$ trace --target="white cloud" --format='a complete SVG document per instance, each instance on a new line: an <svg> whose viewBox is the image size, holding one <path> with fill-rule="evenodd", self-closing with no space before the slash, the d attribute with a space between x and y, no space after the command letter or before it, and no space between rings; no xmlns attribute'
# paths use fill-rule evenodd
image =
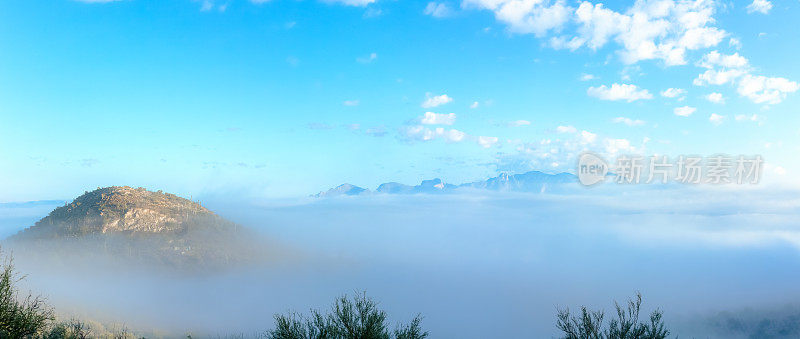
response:
<svg viewBox="0 0 800 339"><path fill-rule="evenodd" d="M705 96L706 100L710 102L720 104L725 102L725 99L721 93L714 92L709 94Z"/></svg>
<svg viewBox="0 0 800 339"><path fill-rule="evenodd" d="M421 107L426 108L431 108L436 107L452 102L453 100L452 98L445 94L434 96L430 93L426 93L426 99L422 102Z"/></svg>
<svg viewBox="0 0 800 339"><path fill-rule="evenodd" d="M745 121L758 122L762 120L760 116L756 114L751 114L753 115L748 116L744 114L739 114L735 116L735 120L738 121Z"/></svg>
<svg viewBox="0 0 800 339"><path fill-rule="evenodd" d="M580 132L581 138L581 142L586 144L593 143L594 143L597 137L597 134L589 132L585 130L584 130Z"/></svg>
<svg viewBox="0 0 800 339"><path fill-rule="evenodd" d="M661 91L660 94L661 96L669 98L675 98L681 96L682 96L687 92L683 89L679 88L668 88L668 89Z"/></svg>
<svg viewBox="0 0 800 339"><path fill-rule="evenodd" d="M475 109L479 107L479 102L475 101L476 102L473 102L470 106L471 109Z"/></svg>
<svg viewBox="0 0 800 339"><path fill-rule="evenodd" d="M448 142L459 142L464 140L466 136L466 133L455 129L451 129L447 130L440 127L435 129L436 135L444 138Z"/></svg>
<svg viewBox="0 0 800 339"><path fill-rule="evenodd" d="M205 1L202 1L200 10L203 11L209 11L213 9L214 8L214 4L212 1L208 0L203 0Z"/></svg>
<svg viewBox="0 0 800 339"><path fill-rule="evenodd" d="M499 139L496 137L483 136L479 136L477 140L478 144L485 148L489 148L493 146L497 143Z"/></svg>
<svg viewBox="0 0 800 339"><path fill-rule="evenodd" d="M375 0L323 0L323 1L331 3L339 3L348 6L364 7L377 1Z"/></svg>
<svg viewBox="0 0 800 339"><path fill-rule="evenodd" d="M777 104L784 100L789 93L796 92L800 87L799 83L780 77L769 77L751 74L748 60L737 53L730 55L723 55L715 51L707 53L697 65L708 69L693 80L694 86L734 84L738 81L737 90L738 94L749 99L753 102L759 104Z"/></svg>
<svg viewBox="0 0 800 339"><path fill-rule="evenodd" d="M429 15L436 18L441 18L446 17L452 14L452 10L444 3L429 2L425 8L423 12L425 15Z"/></svg>
<svg viewBox="0 0 800 339"><path fill-rule="evenodd" d="M668 66L685 64L686 51L712 47L718 45L727 34L725 31L713 26L715 6L714 1L680 1L665 0L661 1L636 1L633 6L622 12L617 12L607 8L602 4L593 4L584 0L573 13L574 31L550 38L551 46L558 48L567 48L575 50L583 46L596 50L613 41L619 46L618 54L625 63L631 64L644 60L661 60Z"/></svg>
<svg viewBox="0 0 800 339"><path fill-rule="evenodd" d="M382 10L378 8L372 7L370 7L365 10L363 15L361 16L364 18L373 18L378 17L383 14Z"/></svg>
<svg viewBox="0 0 800 339"><path fill-rule="evenodd" d="M431 129L421 125L413 125L411 126L404 126L400 131L402 136L408 140L415 141L430 141L439 138L443 139L448 142L458 142L462 141L466 138L467 134L461 131L454 129L447 129L439 127L434 129Z"/></svg>
<svg viewBox="0 0 800 339"><path fill-rule="evenodd" d="M577 131L577 129L573 126L569 125L571 126L558 126L555 130L559 133L576 133Z"/></svg>
<svg viewBox="0 0 800 339"><path fill-rule="evenodd" d="M729 46L734 48L738 50L739 49L743 46L742 45L739 39L731 37L729 40Z"/></svg>
<svg viewBox="0 0 800 339"><path fill-rule="evenodd" d="M755 103L777 104L786 98L788 93L792 93L800 89L800 84L784 78L776 77L754 76L750 74L743 76L736 91L741 95L747 97Z"/></svg>
<svg viewBox="0 0 800 339"><path fill-rule="evenodd" d="M715 50L705 54L701 60L696 64L701 67L711 69L717 66L727 68L738 68L736 69L748 68L750 62L745 57L741 56L737 53L730 55L724 55Z"/></svg>
<svg viewBox="0 0 800 339"><path fill-rule="evenodd" d="M721 115L714 113L712 113L709 118L709 120L712 124L716 125L720 125L723 121L725 117Z"/></svg>
<svg viewBox="0 0 800 339"><path fill-rule="evenodd" d="M680 116L687 117L694 113L696 110L696 108L688 106L681 106L683 107L678 107L673 110L674 114Z"/></svg>
<svg viewBox="0 0 800 339"><path fill-rule="evenodd" d="M613 118L613 122L618 123L623 123L629 126L640 126L645 124L645 121L637 119L632 119L625 117L618 117L614 119Z"/></svg>
<svg viewBox="0 0 800 339"><path fill-rule="evenodd" d="M464 0L461 7L483 9L493 11L496 19L508 25L509 31L517 33L532 33L538 36L543 36L551 30L557 30L567 23L570 18L572 9L566 5L564 0Z"/></svg>
<svg viewBox="0 0 800 339"><path fill-rule="evenodd" d="M373 52L366 56L356 58L356 61L360 63L370 63L376 60L378 57L377 53L375 53Z"/></svg>
<svg viewBox="0 0 800 339"><path fill-rule="evenodd" d="M729 70L708 70L701 74L695 79L694 78L693 84L698 86L709 85L722 85L728 83L732 83L739 77L747 73L743 70L735 69L731 69Z"/></svg>
<svg viewBox="0 0 800 339"><path fill-rule="evenodd" d="M590 74L585 73L581 75L580 80L583 81L588 81L592 80L597 79L597 77L591 74Z"/></svg>
<svg viewBox="0 0 800 339"><path fill-rule="evenodd" d="M509 123L509 126L516 127L522 126L526 126L531 124L531 122L526 120L517 120Z"/></svg>
<svg viewBox="0 0 800 339"><path fill-rule="evenodd" d="M426 112L420 120L421 123L427 125L451 125L455 123L456 117L455 113L442 114L438 114L433 112Z"/></svg>
<svg viewBox="0 0 800 339"><path fill-rule="evenodd" d="M605 151L610 154L616 154L622 152L632 153L635 152L635 148L631 144L629 140L625 139L618 139L606 138L603 142L605 147Z"/></svg>
<svg viewBox="0 0 800 339"><path fill-rule="evenodd" d="M359 100L347 100L343 102L344 107L345 106L357 106L361 103L360 102Z"/></svg>
<svg viewBox="0 0 800 339"><path fill-rule="evenodd" d="M609 87L602 85L598 87L589 87L586 93L590 96L598 98L602 100L609 100L611 101L624 100L628 102L645 99L651 99L652 95L645 89L639 89L636 85L630 84L622 84L614 83Z"/></svg>
<svg viewBox="0 0 800 339"><path fill-rule="evenodd" d="M758 12L763 14L767 14L771 10L773 6L771 2L767 0L754 0L751 4L747 6L747 12L749 13Z"/></svg>

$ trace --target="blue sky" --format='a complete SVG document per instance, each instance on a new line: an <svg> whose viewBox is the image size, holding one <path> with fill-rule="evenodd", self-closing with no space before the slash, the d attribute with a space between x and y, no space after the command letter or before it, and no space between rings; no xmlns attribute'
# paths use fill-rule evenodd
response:
<svg viewBox="0 0 800 339"><path fill-rule="evenodd" d="M788 183L799 170L800 91L800 32L794 28L800 9L798 1L581 2L571 1L479 0L420 2L373 0L301 1L8 0L0 3L0 202L71 197L100 186L133 185L190 195L241 192L262 198L306 195L345 182L372 188L381 182L396 181L412 184L435 176L456 183L483 179L503 171L572 171L575 155L587 149L611 156L618 154L762 154L766 160L765 176Z"/></svg>

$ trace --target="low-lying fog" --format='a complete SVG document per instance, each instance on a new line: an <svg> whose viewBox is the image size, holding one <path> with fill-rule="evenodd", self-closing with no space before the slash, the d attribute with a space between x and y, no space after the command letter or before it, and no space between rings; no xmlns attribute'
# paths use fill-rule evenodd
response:
<svg viewBox="0 0 800 339"><path fill-rule="evenodd" d="M795 191L758 190L742 191L674 188L620 192L604 190L579 190L569 194L472 193L455 195L373 196L245 202L206 198L203 204L230 220L262 231L271 240L291 250L267 266L211 275L182 276L103 267L89 272L68 267L55 269L16 255L17 269L27 275L24 287L47 296L57 311L94 319L126 324L129 328L212 334L254 333L271 328L273 313L328 307L336 296L362 290L380 302L392 321L407 321L419 312L424 316L423 325L434 338L539 338L556 336L555 317L556 307L586 305L611 310L613 300L623 301L640 290L648 312L655 306L663 309L668 327L681 337L730 337L745 336L785 325L788 319L800 319L800 297L800 195ZM0 219L6 236L44 216L51 209L0 205ZM25 223L11 230L9 220ZM772 322L764 329L763 318Z"/></svg>

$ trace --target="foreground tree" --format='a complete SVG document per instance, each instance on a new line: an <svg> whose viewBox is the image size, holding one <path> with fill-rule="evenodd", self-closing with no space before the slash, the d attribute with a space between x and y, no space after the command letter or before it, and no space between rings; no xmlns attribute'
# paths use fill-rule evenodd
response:
<svg viewBox="0 0 800 339"><path fill-rule="evenodd" d="M387 324L387 314L378 308L376 303L364 294L354 296L351 300L346 295L338 298L328 314L324 315L315 309L308 318L292 312L288 315L275 314L276 327L267 333L267 337L271 339L387 339L391 338L402 339L423 339L428 336L428 332L422 330L420 316L416 316L408 325L399 324L390 334Z"/></svg>
<svg viewBox="0 0 800 339"><path fill-rule="evenodd" d="M637 293L635 300L629 300L625 308L615 302L616 318L612 319L606 328L603 321L604 311L590 311L585 307L581 307L581 314L577 316L571 316L568 309L559 309L557 317L557 328L563 332L563 339L665 339L669 334L662 320L662 312L658 310L653 311L650 316L649 322L639 322L639 314L642 301L641 294Z"/></svg>

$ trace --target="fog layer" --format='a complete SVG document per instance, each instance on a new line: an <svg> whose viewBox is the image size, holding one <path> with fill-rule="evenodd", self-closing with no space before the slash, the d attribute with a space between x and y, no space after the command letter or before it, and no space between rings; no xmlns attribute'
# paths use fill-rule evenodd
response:
<svg viewBox="0 0 800 339"><path fill-rule="evenodd" d="M336 295L362 290L379 301L394 321L405 321L421 312L424 326L436 338L534 338L555 336L555 307L589 306L610 309L613 300L623 300L638 291L643 294L646 308L661 307L668 326L682 337L733 337L751 334L754 326L731 329L718 315L720 311L735 312L748 308L779 318L775 310L790 309L800 301L800 203L797 192L764 189L744 191L672 188L659 190L578 190L568 194L473 193L446 195L380 195L286 201L239 201L204 199L206 207L235 222L253 228L271 240L263 245L282 247L268 263L211 274L182 276L144 269L87 264L54 268L41 260L16 256L19 270L29 275L24 286L47 296L59 311L144 329L157 329L166 333L247 334L271 328L273 313L327 307ZM0 218L20 220L27 217L0 209ZM747 319L758 319L761 313L752 310Z"/></svg>

